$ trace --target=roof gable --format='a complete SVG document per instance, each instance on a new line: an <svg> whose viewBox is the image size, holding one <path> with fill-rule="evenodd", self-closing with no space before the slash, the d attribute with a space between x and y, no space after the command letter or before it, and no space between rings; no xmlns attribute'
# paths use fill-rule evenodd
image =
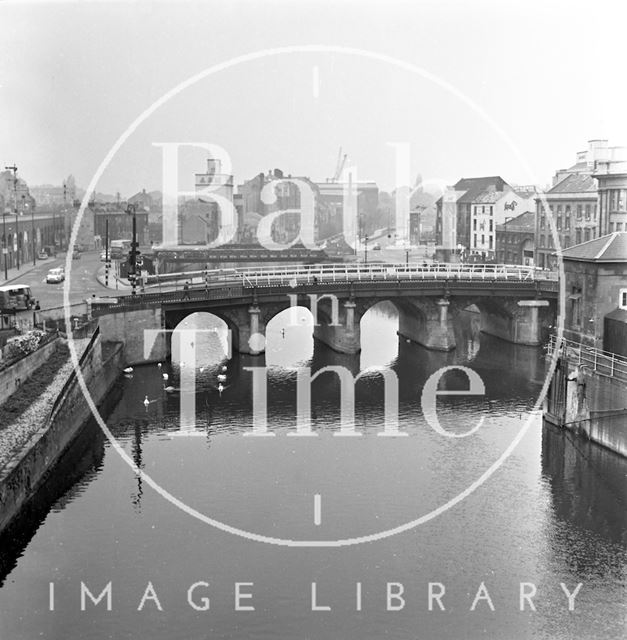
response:
<svg viewBox="0 0 627 640"><path fill-rule="evenodd" d="M615 232L565 249L560 252L563 258L569 260L592 262L627 262L627 232Z"/></svg>

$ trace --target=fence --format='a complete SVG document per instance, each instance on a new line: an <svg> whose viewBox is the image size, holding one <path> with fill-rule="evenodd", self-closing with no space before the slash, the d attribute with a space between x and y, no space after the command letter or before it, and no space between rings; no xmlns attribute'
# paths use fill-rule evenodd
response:
<svg viewBox="0 0 627 640"><path fill-rule="evenodd" d="M586 367L600 375L618 379L627 383L627 359L612 353L601 350L569 340L563 339L559 342L556 336L551 335L548 346L548 355L552 357L556 349L560 349L560 355L573 364Z"/></svg>

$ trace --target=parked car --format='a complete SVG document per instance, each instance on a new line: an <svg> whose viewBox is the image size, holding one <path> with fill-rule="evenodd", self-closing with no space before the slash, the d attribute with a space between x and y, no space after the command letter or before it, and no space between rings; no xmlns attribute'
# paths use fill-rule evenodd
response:
<svg viewBox="0 0 627 640"><path fill-rule="evenodd" d="M107 251L105 250L106 251L102 251L100 255L100 261L102 262L106 262L107 258Z"/></svg>
<svg viewBox="0 0 627 640"><path fill-rule="evenodd" d="M46 283L59 283L63 282L65 278L64 275L64 268L54 268L49 270L46 279Z"/></svg>
<svg viewBox="0 0 627 640"><path fill-rule="evenodd" d="M381 247L380 243L376 242L372 245L372 250L381 250L382 247Z"/></svg>
<svg viewBox="0 0 627 640"><path fill-rule="evenodd" d="M39 251L38 258L41 260L49 259L47 258L49 257L46 251L41 251L40 253Z"/></svg>
<svg viewBox="0 0 627 640"><path fill-rule="evenodd" d="M80 252L75 250L72 254L72 260L77 260L81 258L81 256Z"/></svg>

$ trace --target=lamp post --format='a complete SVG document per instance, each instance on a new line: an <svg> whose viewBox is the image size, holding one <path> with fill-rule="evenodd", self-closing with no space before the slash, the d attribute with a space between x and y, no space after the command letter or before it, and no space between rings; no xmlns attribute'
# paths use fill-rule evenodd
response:
<svg viewBox="0 0 627 640"><path fill-rule="evenodd" d="M18 271L20 267L19 256L20 245L19 230L19 221L17 207L16 205L15 215L16 225L15 243L16 255L16 267Z"/></svg>
<svg viewBox="0 0 627 640"><path fill-rule="evenodd" d="M4 257L4 269L5 281L8 280L7 254L8 253L6 231L6 211L3 211L2 216L2 223L3 235L2 250Z"/></svg>
<svg viewBox="0 0 627 640"><path fill-rule="evenodd" d="M364 237L364 261L366 265L368 262L368 237L366 234Z"/></svg>
<svg viewBox="0 0 627 640"><path fill-rule="evenodd" d="M105 219L105 284L108 288L109 280L110 259L109 254L109 221L108 216Z"/></svg>

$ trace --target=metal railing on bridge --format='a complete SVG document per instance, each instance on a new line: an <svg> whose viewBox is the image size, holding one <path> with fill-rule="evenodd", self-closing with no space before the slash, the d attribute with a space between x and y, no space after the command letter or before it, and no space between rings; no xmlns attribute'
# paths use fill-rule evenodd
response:
<svg viewBox="0 0 627 640"><path fill-rule="evenodd" d="M444 263L424 264L375 263L367 264L343 263L338 264L304 265L289 265L278 267L206 270L166 274L148 277L145 283L149 286L177 286L184 282L188 282L194 287L199 286L240 281L245 288L275 286L279 285L290 286L328 282L352 282L382 280L407 280L411 281L428 280L466 280L536 282L557 282L557 273L532 267L517 265L477 265Z"/></svg>
<svg viewBox="0 0 627 640"><path fill-rule="evenodd" d="M627 383L627 358L586 345L573 341L562 339L558 347L558 340L555 335L551 335L547 348L547 355L552 357L556 349L560 348L560 355L566 358L569 362L578 366L584 366L598 374L604 376L618 379Z"/></svg>

